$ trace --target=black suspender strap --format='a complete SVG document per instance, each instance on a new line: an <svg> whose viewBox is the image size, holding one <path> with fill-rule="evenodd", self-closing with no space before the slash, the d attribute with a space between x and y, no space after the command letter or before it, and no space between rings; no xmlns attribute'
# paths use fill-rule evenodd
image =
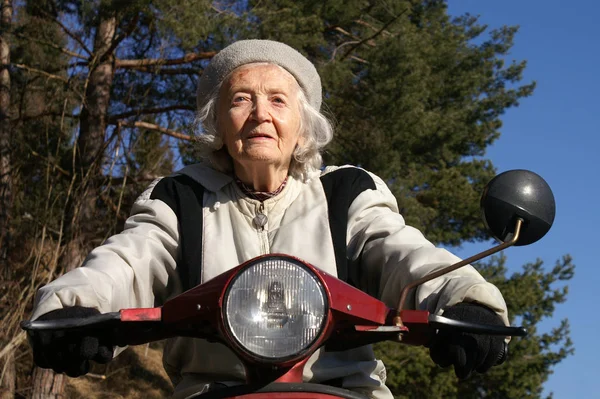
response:
<svg viewBox="0 0 600 399"><path fill-rule="evenodd" d="M162 200L171 208L176 215L179 223L180 251L180 256L178 260L177 269L184 291L194 287L201 282L202 259L203 209L203 201L204 187L187 175L175 175L166 177L159 181L153 190L150 198Z"/></svg>
<svg viewBox="0 0 600 399"><path fill-rule="evenodd" d="M352 285L356 286L358 283L359 270L353 270L347 258L347 235L348 213L349 207L359 194L368 189L376 189L375 183L372 177L365 171L361 169L353 167L344 167L320 176L327 200L330 231L331 231L334 248L338 278Z"/></svg>

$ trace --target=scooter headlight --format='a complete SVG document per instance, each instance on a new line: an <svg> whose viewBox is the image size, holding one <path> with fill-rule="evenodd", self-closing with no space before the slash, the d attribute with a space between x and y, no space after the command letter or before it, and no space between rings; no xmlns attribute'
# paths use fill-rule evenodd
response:
<svg viewBox="0 0 600 399"><path fill-rule="evenodd" d="M324 328L328 305L323 285L312 271L295 259L282 257L261 258L236 275L224 295L224 323L240 346L253 355L276 362L291 358L309 348L319 336Z"/></svg>

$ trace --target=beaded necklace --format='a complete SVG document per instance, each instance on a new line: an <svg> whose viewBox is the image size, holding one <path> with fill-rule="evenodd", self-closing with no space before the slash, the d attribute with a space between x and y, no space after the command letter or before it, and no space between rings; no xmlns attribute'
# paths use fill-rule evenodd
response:
<svg viewBox="0 0 600 399"><path fill-rule="evenodd" d="M287 182L287 175L286 177L280 186L275 191L269 192L256 191L242 182L239 178L235 177L235 181L242 191L249 197L257 200L262 202L279 194L284 188Z"/></svg>

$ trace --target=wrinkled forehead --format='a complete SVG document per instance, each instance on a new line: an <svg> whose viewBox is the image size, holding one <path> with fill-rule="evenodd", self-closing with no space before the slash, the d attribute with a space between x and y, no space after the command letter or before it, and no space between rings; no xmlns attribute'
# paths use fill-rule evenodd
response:
<svg viewBox="0 0 600 399"><path fill-rule="evenodd" d="M257 80L257 84L261 82L277 84L279 78L289 84L296 91L301 91L302 89L298 82L292 74L284 68L276 64L265 62L257 62L241 65L233 70L223 79L222 88L228 89L233 84L242 80L247 79L250 74L252 80ZM219 90L221 94L224 90Z"/></svg>
<svg viewBox="0 0 600 399"><path fill-rule="evenodd" d="M283 43L269 40L241 40L231 44L220 51L214 56L207 67L202 71L196 92L196 100L198 109L203 109L209 102L213 100L217 90L222 84L224 77L237 67L256 62L266 62L280 65L293 75L301 88L308 104L317 110L321 109L322 97L322 89L321 80L317 70L312 62L295 49Z"/></svg>

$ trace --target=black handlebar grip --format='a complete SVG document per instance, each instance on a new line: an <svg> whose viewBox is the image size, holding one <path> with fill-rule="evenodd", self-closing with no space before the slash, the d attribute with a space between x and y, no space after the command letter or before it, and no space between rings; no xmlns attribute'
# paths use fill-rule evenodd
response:
<svg viewBox="0 0 600 399"><path fill-rule="evenodd" d="M453 329L464 332L478 334L494 335L513 336L527 336L527 330L522 327L502 326L474 323L461 321L437 315L429 315L429 323L432 327L440 329Z"/></svg>

